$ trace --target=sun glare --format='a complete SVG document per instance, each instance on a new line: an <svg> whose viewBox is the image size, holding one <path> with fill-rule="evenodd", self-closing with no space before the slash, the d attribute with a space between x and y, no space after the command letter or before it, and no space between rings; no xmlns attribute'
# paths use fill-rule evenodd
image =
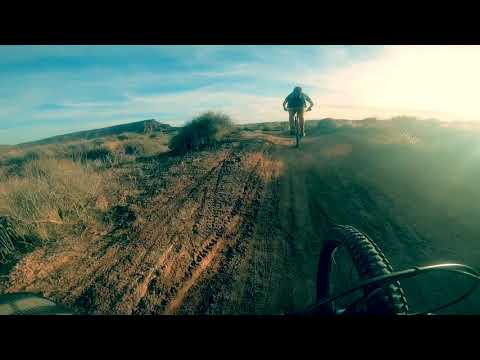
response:
<svg viewBox="0 0 480 360"><path fill-rule="evenodd" d="M480 46L387 46L381 55L372 59L337 69L326 74L320 74L312 79L312 86L316 87L316 96L319 102L326 105L332 115L354 118L359 115L386 117L402 114L429 117L437 117L447 121L473 121L480 120L480 108L478 104L478 95L480 88Z"/></svg>

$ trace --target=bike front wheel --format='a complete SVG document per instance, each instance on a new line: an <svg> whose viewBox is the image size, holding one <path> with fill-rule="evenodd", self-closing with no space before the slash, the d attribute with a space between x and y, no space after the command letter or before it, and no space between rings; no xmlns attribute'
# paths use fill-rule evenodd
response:
<svg viewBox="0 0 480 360"><path fill-rule="evenodd" d="M390 273L394 271L386 257L376 244L363 233L352 226L342 225L336 225L328 232L326 241L321 252L318 264L317 283L317 301L329 298L353 287L359 282ZM398 281L379 288L379 286L371 285L361 289L357 292L328 303L317 309L317 314L339 314L343 313L388 315L399 314L405 314L409 311L405 294ZM359 297L370 296L370 297L359 306L352 306Z"/></svg>

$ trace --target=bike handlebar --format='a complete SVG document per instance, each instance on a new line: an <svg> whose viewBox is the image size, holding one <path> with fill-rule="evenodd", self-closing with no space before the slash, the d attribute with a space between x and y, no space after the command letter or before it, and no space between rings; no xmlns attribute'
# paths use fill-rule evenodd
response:
<svg viewBox="0 0 480 360"><path fill-rule="evenodd" d="M304 108L305 112L308 112L312 110L309 106L308 108L306 107ZM284 111L288 111L292 109L299 109L297 108L284 108Z"/></svg>
<svg viewBox="0 0 480 360"><path fill-rule="evenodd" d="M311 313L322 305L326 304L368 286L376 285L380 287L373 291L375 292L379 291L384 286L399 280L402 279L414 277L422 273L437 271L444 271L457 273L474 280L468 290L461 296L447 303L428 311L407 315L421 315L435 312L458 303L470 295L480 284L480 273L472 267L462 264L457 264L445 263L447 264L442 264L411 268L406 270L394 272L386 275L381 275L361 282L355 286L349 289L326 299L320 299L313 305L302 311L295 313L299 315ZM373 294L373 292L363 296L356 301L361 303Z"/></svg>

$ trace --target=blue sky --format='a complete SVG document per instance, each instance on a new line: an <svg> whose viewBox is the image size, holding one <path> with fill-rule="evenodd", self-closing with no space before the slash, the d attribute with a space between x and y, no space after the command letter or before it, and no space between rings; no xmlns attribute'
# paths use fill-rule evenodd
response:
<svg viewBox="0 0 480 360"><path fill-rule="evenodd" d="M301 85L317 105L309 118L332 117L358 119L370 116L386 117L398 114L414 114L426 117L434 116L447 120L476 120L480 112L476 110L476 92L480 80L478 68L480 47L384 46L107 46L94 46L0 46L0 144L13 144L70 132L153 118L159 121L179 125L204 111L217 110L230 114L238 123L285 120L286 115L281 108L282 101L295 85Z"/></svg>

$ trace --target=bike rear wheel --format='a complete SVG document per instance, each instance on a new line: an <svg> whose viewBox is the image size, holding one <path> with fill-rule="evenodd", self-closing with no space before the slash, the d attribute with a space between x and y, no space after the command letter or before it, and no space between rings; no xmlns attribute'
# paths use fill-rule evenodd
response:
<svg viewBox="0 0 480 360"><path fill-rule="evenodd" d="M353 265L351 270L357 274L356 283L393 272L393 268L383 253L373 241L366 235L352 226L342 225L336 225L328 232L326 241L321 252L318 264L317 283L317 301L328 298L352 287L343 288L338 282L340 277L335 276L334 267L344 268L349 260ZM361 307L348 309L348 305L343 304L338 301L333 301L319 308L317 314L338 314L343 312L359 314L376 314L381 315L404 314L408 312L407 300L398 280L379 289L378 286L368 286L361 290L363 296L372 295L369 299L363 303ZM344 258L336 259L337 254L343 254Z"/></svg>

